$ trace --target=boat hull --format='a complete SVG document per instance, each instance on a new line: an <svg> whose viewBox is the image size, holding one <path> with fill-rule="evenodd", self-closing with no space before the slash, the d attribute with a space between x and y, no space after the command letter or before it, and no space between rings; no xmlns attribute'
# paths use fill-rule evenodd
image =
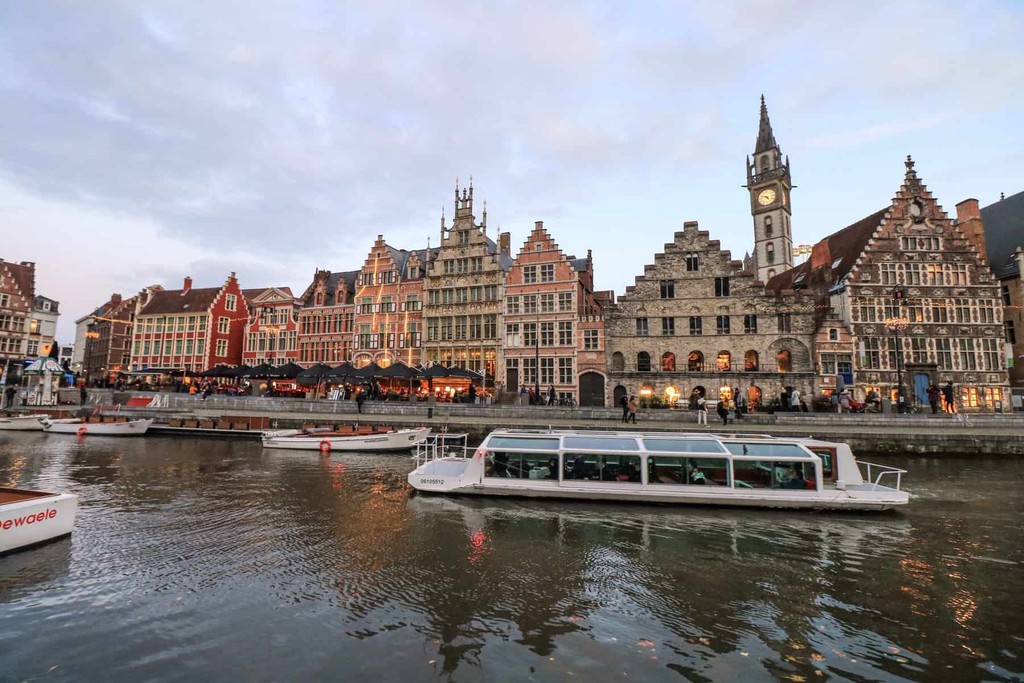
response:
<svg viewBox="0 0 1024 683"><path fill-rule="evenodd" d="M43 429L46 433L67 434L82 436L140 436L145 435L152 423L153 419L142 419L125 422L113 423L85 423L78 420L52 420L45 423Z"/></svg>
<svg viewBox="0 0 1024 683"><path fill-rule="evenodd" d="M25 549L69 535L72 531L78 505L78 496L71 494L63 494L36 492L12 489L0 489L0 554Z"/></svg>
<svg viewBox="0 0 1024 683"><path fill-rule="evenodd" d="M426 441L430 434L430 428L423 427L414 429L398 430L394 432L363 435L309 434L293 431L278 433L266 433L263 438L264 448L296 450L342 452L391 451L409 450Z"/></svg>
<svg viewBox="0 0 1024 683"><path fill-rule="evenodd" d="M20 416L22 417L0 418L0 430L5 431L43 431L43 420L46 416Z"/></svg>

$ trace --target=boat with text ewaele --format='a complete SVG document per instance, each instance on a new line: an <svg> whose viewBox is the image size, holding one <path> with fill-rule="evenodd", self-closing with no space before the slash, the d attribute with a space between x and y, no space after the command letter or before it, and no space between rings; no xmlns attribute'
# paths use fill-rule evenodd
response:
<svg viewBox="0 0 1024 683"><path fill-rule="evenodd" d="M0 417L0 430L11 431L41 431L43 428L43 421L48 416L44 415L29 415L24 416Z"/></svg>
<svg viewBox="0 0 1024 683"><path fill-rule="evenodd" d="M150 418L132 420L121 422L101 422L93 423L83 421L77 418L68 419L51 419L44 422L44 432L49 433L71 434L81 436L140 436L145 435L154 420Z"/></svg>
<svg viewBox="0 0 1024 683"><path fill-rule="evenodd" d="M66 536L71 533L78 506L78 496L73 494L64 494L9 488L0 488L0 554L30 547Z"/></svg>
<svg viewBox="0 0 1024 683"><path fill-rule="evenodd" d="M417 468L407 476L409 484L418 491L431 492L660 503L807 509L884 510L906 504L910 496L900 488L903 469L857 461L847 444L800 438L780 438L758 435L718 435L703 433L664 433L502 430L492 431L475 451L456 455L421 448L416 454Z"/></svg>

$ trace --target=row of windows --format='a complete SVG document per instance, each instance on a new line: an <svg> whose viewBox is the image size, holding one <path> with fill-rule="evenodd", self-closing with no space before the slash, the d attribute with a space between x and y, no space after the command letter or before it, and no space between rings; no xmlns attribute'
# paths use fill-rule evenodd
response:
<svg viewBox="0 0 1024 683"><path fill-rule="evenodd" d="M454 274L461 274L473 272L479 272L483 270L483 257L476 257L447 259L442 262L443 273L447 275Z"/></svg>
<svg viewBox="0 0 1024 683"><path fill-rule="evenodd" d="M522 368L522 374L519 379L520 383L529 386L539 383L545 387L553 384L566 385L575 384L574 363L572 357L525 357L506 359L506 370L515 372ZM538 359L540 371L539 378L537 373Z"/></svg>
<svg viewBox="0 0 1024 683"><path fill-rule="evenodd" d="M16 332L25 332L25 317L17 315L0 314L0 330Z"/></svg>
<svg viewBox="0 0 1024 683"><path fill-rule="evenodd" d="M930 298L912 299L901 305L890 297L873 299L861 303L857 309L862 323L882 322L890 318L904 318L910 323L933 323L937 324L962 323L995 324L1002 315L995 299L946 298L940 299Z"/></svg>
<svg viewBox="0 0 1024 683"><path fill-rule="evenodd" d="M419 348L422 344L422 337L420 332L412 332L410 333L365 333L357 335L355 348L360 349L374 349Z"/></svg>
<svg viewBox="0 0 1024 683"><path fill-rule="evenodd" d="M134 341L132 353L133 357L144 356L155 356L168 355L181 356L202 355L205 351L205 339L179 339L175 340L158 340ZM222 341L225 345L225 353L217 355L226 355L226 348L227 340L218 340L218 345Z"/></svg>
<svg viewBox="0 0 1024 683"><path fill-rule="evenodd" d="M485 301L492 302L498 300L498 285L493 285L453 288L435 289L428 291L428 305L443 305L460 303ZM419 310L418 308L408 310Z"/></svg>
<svg viewBox="0 0 1024 683"><path fill-rule="evenodd" d="M545 313L556 312L556 303L558 312L570 312L574 310L572 292L560 292L556 293L548 293L506 297L506 313L510 315Z"/></svg>
<svg viewBox="0 0 1024 683"><path fill-rule="evenodd" d="M730 277L715 277L714 288L714 295L717 297L723 297L730 296ZM659 283L659 294L661 299L671 299L675 298L675 282L672 280L661 280ZM693 270L696 270L697 260L698 258L696 254L691 254L687 256L687 270L690 270L691 256L694 267Z"/></svg>
<svg viewBox="0 0 1024 683"><path fill-rule="evenodd" d="M283 351L294 351L297 347L297 334L295 330L278 333L271 333L263 332L251 333L247 334L245 352Z"/></svg>
<svg viewBox="0 0 1024 683"><path fill-rule="evenodd" d="M706 361L703 352L694 350L687 355L685 368L686 372L703 372L708 371L727 372L740 369L734 365L731 352L724 350L717 352L713 363ZM760 361L758 351L749 350L744 353L742 369L749 372L760 371ZM651 372L653 368L652 357L649 352L641 351L636 354L635 371L640 372ZM781 350L776 355L776 367L778 372L792 372L792 359L789 350ZM659 368L663 372L674 372L678 370L675 353L666 352L661 355ZM616 351L612 357L611 370L620 372L625 370L625 360L622 353Z"/></svg>
<svg viewBox="0 0 1024 683"><path fill-rule="evenodd" d="M902 236L900 239L900 247L901 251L928 251L939 252L942 248L942 239L937 236Z"/></svg>
<svg viewBox="0 0 1024 683"><path fill-rule="evenodd" d="M863 369L897 369L897 347L900 352L899 365L910 363L935 363L940 370L983 371L999 371L1003 369L1003 360L1000 340L989 338L978 339L970 338L941 338L929 339L911 336L902 336L898 348L893 337L863 337L860 364Z"/></svg>
<svg viewBox="0 0 1024 683"><path fill-rule="evenodd" d="M375 272L361 273L357 276L357 285L390 284L398 283L399 278L399 273L395 269Z"/></svg>
<svg viewBox="0 0 1024 683"><path fill-rule="evenodd" d="M175 316L145 317L136 324L136 333L142 333L149 334L175 331L180 332L187 331L192 332L197 330L201 332L205 331L207 327L207 315L179 315Z"/></svg>
<svg viewBox="0 0 1024 683"><path fill-rule="evenodd" d="M497 337L497 316L493 314L487 315L456 316L427 319L427 341L445 341L461 339L493 339Z"/></svg>
<svg viewBox="0 0 1024 683"><path fill-rule="evenodd" d="M551 262L547 264L523 266L523 283L526 284L546 283L554 281L555 267Z"/></svg>
<svg viewBox="0 0 1024 683"><path fill-rule="evenodd" d="M879 281L883 285L932 286L944 285L949 286L969 284L969 268L967 264L934 263L883 263L879 265L880 277Z"/></svg>
<svg viewBox="0 0 1024 683"><path fill-rule="evenodd" d="M354 314L349 312L326 315L303 315L300 319L301 335L339 334L352 332L354 323Z"/></svg>
<svg viewBox="0 0 1024 683"><path fill-rule="evenodd" d="M556 346L556 329L557 331L557 346L575 346L574 329L573 323L569 321L561 321L557 322L525 323L511 323L506 325L506 347L533 347L538 345L538 326L539 328L539 346L547 347ZM596 343L596 336L597 330L586 330L594 333L592 342Z"/></svg>
<svg viewBox="0 0 1024 683"><path fill-rule="evenodd" d="M311 342L303 340L299 345L300 362L309 364L320 362L334 365L352 357L354 348L353 344L350 340L338 341L325 341Z"/></svg>
<svg viewBox="0 0 1024 683"><path fill-rule="evenodd" d="M726 315L716 316L715 325L716 333L720 335L732 334L731 317ZM758 334L758 316L753 314L745 314L743 318L743 334ZM676 317L661 317L661 336L674 336L676 332ZM703 316L689 316L689 336L703 336ZM791 313L777 314L777 320L778 332L791 332ZM635 318L637 336L649 336L650 332L648 317Z"/></svg>

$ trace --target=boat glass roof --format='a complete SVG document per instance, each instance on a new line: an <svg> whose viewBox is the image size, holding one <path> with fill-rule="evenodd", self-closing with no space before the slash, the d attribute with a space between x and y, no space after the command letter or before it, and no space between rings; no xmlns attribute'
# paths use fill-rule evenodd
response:
<svg viewBox="0 0 1024 683"><path fill-rule="evenodd" d="M647 450L656 451L691 453L725 453L726 449L719 442L709 439L683 439L661 438L644 438L644 445Z"/></svg>
<svg viewBox="0 0 1024 683"><path fill-rule="evenodd" d="M730 453L737 455L745 455L775 458L787 457L805 458L811 456L804 448L797 444L768 442L759 441L757 442L728 442L724 444Z"/></svg>
<svg viewBox="0 0 1024 683"><path fill-rule="evenodd" d="M603 436L565 436L563 440L565 449L579 450L583 449L590 450L626 451L637 452L639 448L635 438L629 437Z"/></svg>
<svg viewBox="0 0 1024 683"><path fill-rule="evenodd" d="M487 443L487 448L509 448L533 450L540 450L559 451L559 437L519 436L508 436L500 435L498 436L492 436Z"/></svg>

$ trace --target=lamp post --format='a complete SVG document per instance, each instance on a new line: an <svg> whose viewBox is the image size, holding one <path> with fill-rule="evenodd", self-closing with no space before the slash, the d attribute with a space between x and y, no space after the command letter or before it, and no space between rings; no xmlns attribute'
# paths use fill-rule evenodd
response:
<svg viewBox="0 0 1024 683"><path fill-rule="evenodd" d="M539 363L539 341L541 330L540 317L538 313L536 324L535 322L535 401L540 401L540 390L539 374L540 370Z"/></svg>
<svg viewBox="0 0 1024 683"><path fill-rule="evenodd" d="M265 324L271 315L276 311L275 307L268 305L264 305L261 310L261 327L267 336L266 347L263 362L269 362L270 341L270 335L278 333L280 329L276 324ZM275 344L275 353L276 349L277 344ZM276 314L274 320L276 323Z"/></svg>
<svg viewBox="0 0 1024 683"><path fill-rule="evenodd" d="M892 295L897 316L885 319L886 325L894 332L895 342L895 359L897 375L897 412L903 413L905 409L904 401L902 372L903 368L902 357L902 348L900 334L900 330L906 327L909 321L900 315L902 305L905 299L906 293L905 286L898 285L893 288Z"/></svg>

